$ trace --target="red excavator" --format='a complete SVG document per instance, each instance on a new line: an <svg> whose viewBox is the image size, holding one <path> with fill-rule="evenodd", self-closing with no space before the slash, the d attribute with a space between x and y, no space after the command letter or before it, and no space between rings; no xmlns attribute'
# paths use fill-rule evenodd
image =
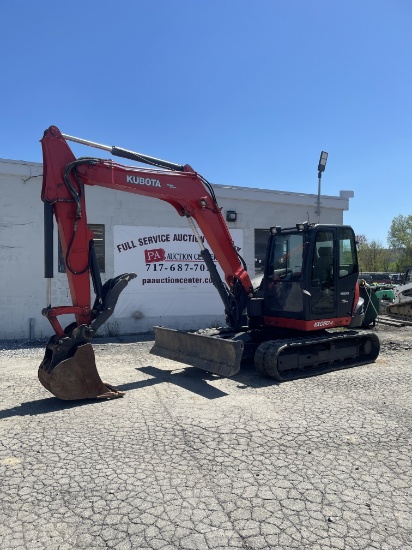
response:
<svg viewBox="0 0 412 550"><path fill-rule="evenodd" d="M41 312L50 320L54 333L48 343L38 374L42 385L59 399L117 398L125 393L102 381L97 371L91 338L112 314L121 291L137 276L133 273L119 274L102 285L93 238L87 224L85 189L88 184L156 198L171 204L179 215L186 218L200 247L200 254L224 305L227 326L208 336L155 326L155 342L152 353L198 367L223 376L232 376L239 371L241 359L252 358L258 372L283 381L373 362L379 354L379 339L373 331L361 329L364 320L366 296L360 296L357 253L354 232L350 226L299 223L290 228L270 227L264 277L253 285L243 260L236 249L210 183L188 165L180 165L120 148L103 145L63 134L54 125L46 130L42 139L44 173L41 197L44 203L45 251L45 276L48 280L48 306ZM53 276L53 219L57 221L72 302L71 306L51 306L51 280ZM75 158L67 142L72 141L108 151L113 155L152 166L149 168L124 166L111 160L92 157ZM75 321L63 329L57 317L73 313ZM204 245L198 229L202 232L214 256ZM223 271L224 281L220 276L215 264L215 259ZM96 298L91 302L91 280Z"/></svg>

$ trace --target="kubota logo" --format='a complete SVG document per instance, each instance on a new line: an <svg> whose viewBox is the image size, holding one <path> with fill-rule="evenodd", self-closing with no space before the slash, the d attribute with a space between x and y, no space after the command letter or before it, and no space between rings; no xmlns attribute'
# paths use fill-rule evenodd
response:
<svg viewBox="0 0 412 550"><path fill-rule="evenodd" d="M159 180L129 175L127 177L127 183L137 184L156 187L161 187L161 184Z"/></svg>
<svg viewBox="0 0 412 550"><path fill-rule="evenodd" d="M333 321L319 321L314 323L314 327L323 327L333 325Z"/></svg>

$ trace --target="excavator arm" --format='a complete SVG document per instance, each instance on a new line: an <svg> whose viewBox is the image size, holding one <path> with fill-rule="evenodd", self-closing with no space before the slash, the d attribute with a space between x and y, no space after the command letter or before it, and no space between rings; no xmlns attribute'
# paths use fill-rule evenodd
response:
<svg viewBox="0 0 412 550"><path fill-rule="evenodd" d="M102 285L93 243L93 233L88 229L85 193L85 186L97 186L159 199L168 203L182 216L187 218L201 249L200 253L210 273L212 281L223 301L228 325L234 328L240 327L242 314L253 291L252 284L243 261L237 252L211 185L188 165L179 165L116 147L105 146L63 134L54 125L46 130L42 139L44 173L41 197L44 203L45 217L45 274L50 286L53 273L53 223L56 219L64 257L72 305L52 307L50 289L48 304L43 313L49 320L55 332L46 349L46 354L39 370L39 378L43 385L56 396L65 399L75 399L87 397L117 397L121 393L108 384L102 383L97 373L89 342L95 332L112 314L120 293L136 275L132 273L120 275ZM116 156L152 165L150 169L139 167L127 167L110 160L92 157L76 158L67 144L70 140L106 150ZM193 220L199 227L224 273L225 281L221 279L210 253L204 246ZM57 318L65 314L74 314L76 321L64 329ZM90 277L97 298L91 304ZM87 386L91 388L84 393L82 389Z"/></svg>

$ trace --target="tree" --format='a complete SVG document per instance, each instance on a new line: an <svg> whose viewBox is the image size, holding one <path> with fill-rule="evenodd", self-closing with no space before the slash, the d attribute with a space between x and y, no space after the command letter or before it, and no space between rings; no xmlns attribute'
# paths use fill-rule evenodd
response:
<svg viewBox="0 0 412 550"><path fill-rule="evenodd" d="M374 240L368 243L365 237L363 244L358 238L359 246L358 254L360 271L364 272L365 271L377 272L382 271L388 271L391 258L391 252L384 248L380 242Z"/></svg>
<svg viewBox="0 0 412 550"><path fill-rule="evenodd" d="M355 238L358 245L361 245L367 243L367 238L366 236L362 234L363 235L356 235Z"/></svg>
<svg viewBox="0 0 412 550"><path fill-rule="evenodd" d="M408 265L412 265L412 215L405 216L401 215L397 215L392 221L388 234L388 243L391 248L398 251L397 266L398 270L402 271L404 266Z"/></svg>

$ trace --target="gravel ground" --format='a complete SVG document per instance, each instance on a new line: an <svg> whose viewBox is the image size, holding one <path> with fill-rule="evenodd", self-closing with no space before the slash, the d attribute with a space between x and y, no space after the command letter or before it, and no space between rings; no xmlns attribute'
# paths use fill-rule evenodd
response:
<svg viewBox="0 0 412 550"><path fill-rule="evenodd" d="M112 401L61 402L46 392L37 379L37 368L43 356L45 342L0 342L0 366L2 374L0 422L1 437L0 452L0 537L2 549L52 549L97 548L177 550L242 549L355 549L403 550L412 549L411 441L412 411L412 327L395 328L379 325L375 328L381 340L381 354L374 364L281 384L259 376L250 366L229 380L150 355L152 335L94 341L96 362L102 378L126 391L125 398Z"/></svg>

